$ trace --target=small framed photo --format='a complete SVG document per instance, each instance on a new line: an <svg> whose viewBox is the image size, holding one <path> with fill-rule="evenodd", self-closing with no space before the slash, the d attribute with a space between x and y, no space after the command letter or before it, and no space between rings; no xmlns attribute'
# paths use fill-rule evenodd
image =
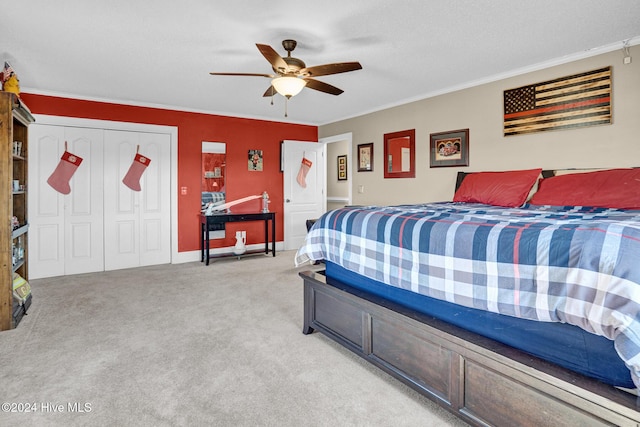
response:
<svg viewBox="0 0 640 427"><path fill-rule="evenodd" d="M373 143L368 143L366 144L361 144L357 146L358 150L358 172L373 171Z"/></svg>
<svg viewBox="0 0 640 427"><path fill-rule="evenodd" d="M248 150L248 171L263 171L263 150Z"/></svg>
<svg viewBox="0 0 640 427"><path fill-rule="evenodd" d="M434 133L430 134L430 168L439 167L469 166L469 129L462 129L453 131Z"/></svg>
<svg viewBox="0 0 640 427"><path fill-rule="evenodd" d="M346 180L347 180L347 155L341 155L337 157L337 165L338 179L339 181Z"/></svg>

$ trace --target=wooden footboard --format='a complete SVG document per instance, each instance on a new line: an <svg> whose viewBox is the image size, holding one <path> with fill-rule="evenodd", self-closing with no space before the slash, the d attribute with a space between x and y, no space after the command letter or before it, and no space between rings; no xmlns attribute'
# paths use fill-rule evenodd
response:
<svg viewBox="0 0 640 427"><path fill-rule="evenodd" d="M510 347L400 306L333 280L328 281L323 275L307 271L300 274L304 282L304 320L303 333L308 334L316 330L324 334L439 404L472 425L514 426L519 425L607 425L640 426L640 406L635 396L539 359Z"/></svg>

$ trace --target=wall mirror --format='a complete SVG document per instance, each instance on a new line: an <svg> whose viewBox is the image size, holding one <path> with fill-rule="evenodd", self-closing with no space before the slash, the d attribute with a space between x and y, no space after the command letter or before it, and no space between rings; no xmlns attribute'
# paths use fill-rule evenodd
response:
<svg viewBox="0 0 640 427"><path fill-rule="evenodd" d="M210 202L217 204L224 204L226 191L226 144L221 142L204 142L203 140L202 145L201 164L202 168L201 175L202 209Z"/></svg>
<svg viewBox="0 0 640 427"><path fill-rule="evenodd" d="M415 178L415 129L396 132L390 133L384 135L384 178Z"/></svg>

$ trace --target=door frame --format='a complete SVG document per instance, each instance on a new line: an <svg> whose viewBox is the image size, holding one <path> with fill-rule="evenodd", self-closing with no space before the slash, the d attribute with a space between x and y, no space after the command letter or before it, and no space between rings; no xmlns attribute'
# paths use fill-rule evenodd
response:
<svg viewBox="0 0 640 427"><path fill-rule="evenodd" d="M171 263L185 262L192 261L190 258L184 261L179 261L178 244L178 234L177 177L178 128L175 126L157 125L127 122L122 122L61 116L57 116L38 114L34 114L37 124L60 126L94 128L110 130L116 130L168 134L170 138L170 168L171 172L170 183L170 202L171 246L170 250L171 256Z"/></svg>

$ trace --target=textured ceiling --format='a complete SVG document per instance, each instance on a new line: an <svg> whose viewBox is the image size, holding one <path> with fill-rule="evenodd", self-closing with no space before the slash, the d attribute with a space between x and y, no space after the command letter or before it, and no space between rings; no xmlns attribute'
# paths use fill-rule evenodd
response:
<svg viewBox="0 0 640 427"><path fill-rule="evenodd" d="M0 60L8 60L17 72L24 91L298 123L323 124L358 115L574 58L622 47L626 39L633 45L640 42L640 0L563 0L326 0L319 2L241 0L231 1L199 0L111 0L102 2L81 0L19 0L4 8L0 18ZM254 44L269 44L284 57L281 40L289 38L299 41L293 55L310 66L343 61L360 61L363 70L317 78L346 91L337 97L306 88L288 103L289 118L284 118L284 98L276 95L273 106L262 95L269 86L268 78L211 76L209 71L271 73L271 68Z"/></svg>

